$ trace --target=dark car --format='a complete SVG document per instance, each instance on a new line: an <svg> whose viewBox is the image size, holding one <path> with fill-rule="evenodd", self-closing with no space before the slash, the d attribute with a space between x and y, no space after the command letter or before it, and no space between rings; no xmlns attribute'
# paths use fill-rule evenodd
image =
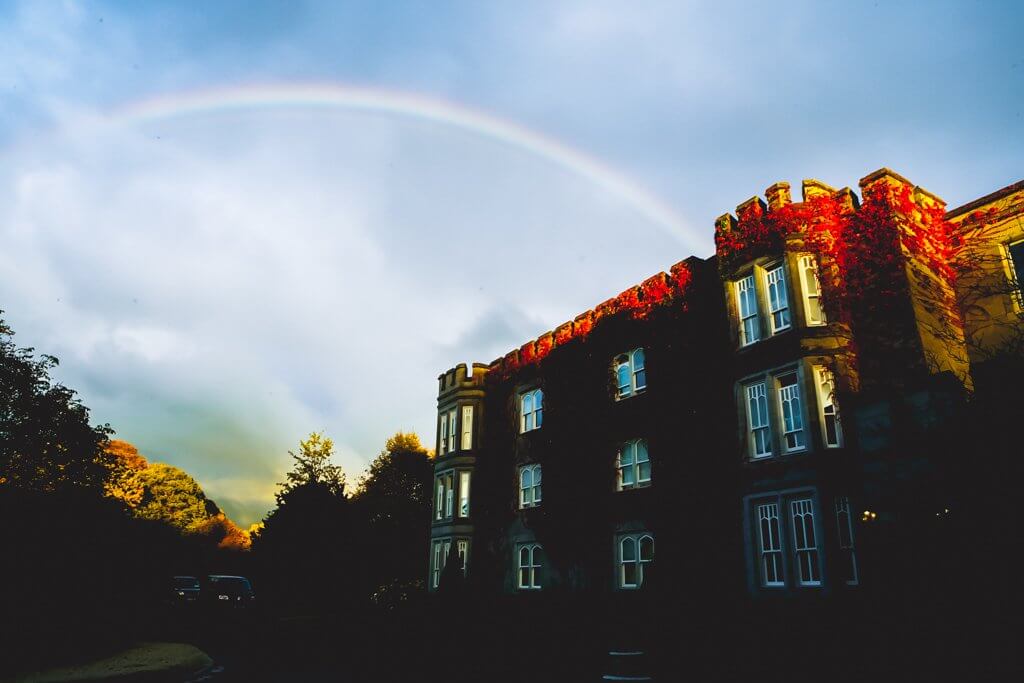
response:
<svg viewBox="0 0 1024 683"><path fill-rule="evenodd" d="M198 578L193 576L174 576L173 581L172 594L171 598L174 604L186 604L198 601L200 594L200 583Z"/></svg>
<svg viewBox="0 0 1024 683"><path fill-rule="evenodd" d="M217 575L209 575L207 579L207 585L204 591L204 595L207 603L213 606L236 607L247 607L253 603L255 596L251 584L247 578L239 576Z"/></svg>

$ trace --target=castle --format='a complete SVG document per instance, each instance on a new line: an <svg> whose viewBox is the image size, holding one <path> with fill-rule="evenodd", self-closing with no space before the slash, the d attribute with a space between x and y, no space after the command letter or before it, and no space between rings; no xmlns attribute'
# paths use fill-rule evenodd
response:
<svg viewBox="0 0 1024 683"><path fill-rule="evenodd" d="M688 258L487 364L459 365L440 374L428 589L442 590L447 576L460 576L480 594L499 594L523 602L548 593L601 599L617 614L628 614L651 581L699 613L694 598L742 606L743 614L790 605L834 604L867 593L886 595L922 575L924 563L947 563L939 540L956 528L965 471L945 453L949 427L977 394L997 397L1006 391L1002 360L1024 352L1024 180L950 211L938 197L885 167L860 179L860 193L805 179L800 202L793 202L789 183L779 182L715 220L715 256Z"/></svg>

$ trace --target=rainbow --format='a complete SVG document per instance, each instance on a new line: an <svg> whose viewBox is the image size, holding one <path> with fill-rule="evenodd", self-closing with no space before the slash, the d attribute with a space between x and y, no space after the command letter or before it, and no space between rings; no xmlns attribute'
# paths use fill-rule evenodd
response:
<svg viewBox="0 0 1024 683"><path fill-rule="evenodd" d="M264 84L161 95L127 105L113 111L103 118L110 123L133 124L214 112L268 108L321 108L376 113L406 117L460 129L532 154L587 180L625 203L654 224L662 228L692 251L704 251L694 232L666 203L630 179L591 157L562 143L515 123L456 104L422 95L395 91L335 84Z"/></svg>

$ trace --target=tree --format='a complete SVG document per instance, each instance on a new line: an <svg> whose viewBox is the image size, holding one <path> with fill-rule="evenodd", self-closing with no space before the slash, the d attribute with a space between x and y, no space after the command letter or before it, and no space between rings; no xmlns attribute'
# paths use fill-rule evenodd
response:
<svg viewBox="0 0 1024 683"><path fill-rule="evenodd" d="M192 477L178 468L161 463L154 463L137 473L138 480L142 487L143 492L141 500L134 510L135 515L141 518L165 522L185 533L199 533L210 518L220 514L220 510L212 500L208 499L199 485Z"/></svg>
<svg viewBox="0 0 1024 683"><path fill-rule="evenodd" d="M147 460L140 454L135 446L125 441L115 439L110 441L105 450L104 462L108 471L108 476L104 489L105 495L121 501L131 509L136 508L142 501L144 493L144 486L138 474L149 466Z"/></svg>
<svg viewBox="0 0 1024 683"><path fill-rule="evenodd" d="M59 363L55 357L44 355L36 359L31 348L18 348L11 339L13 332L0 318L0 486L8 485L23 489L49 492L79 487L102 489L108 472L101 462L103 449L112 430L106 425L94 427L89 424L89 411L78 399L73 391L51 380L48 372Z"/></svg>
<svg viewBox="0 0 1024 683"><path fill-rule="evenodd" d="M286 481L278 484L282 489L275 495L280 505L282 498L299 487L308 484L324 484L330 492L344 495L345 476L341 467L330 462L334 452L333 440L319 432L314 432L305 440L301 440L299 453L288 451L294 462L293 469L286 474Z"/></svg>

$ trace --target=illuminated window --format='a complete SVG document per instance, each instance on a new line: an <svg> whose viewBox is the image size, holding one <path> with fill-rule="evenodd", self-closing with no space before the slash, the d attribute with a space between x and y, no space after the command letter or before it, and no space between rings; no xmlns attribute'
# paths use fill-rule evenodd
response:
<svg viewBox="0 0 1024 683"><path fill-rule="evenodd" d="M635 395L645 390L646 386L645 355L643 349L637 349L620 355L615 358L614 365L617 383L617 394L615 398L620 399Z"/></svg>
<svg viewBox="0 0 1024 683"><path fill-rule="evenodd" d="M745 386L749 435L750 458L762 458L772 455L771 438L767 398L766 381L761 381Z"/></svg>
<svg viewBox="0 0 1024 683"><path fill-rule="evenodd" d="M618 545L619 573L619 588L632 589L640 588L643 584L645 569L653 560L654 548L653 538L650 534L643 533L627 535L620 537Z"/></svg>
<svg viewBox="0 0 1024 683"><path fill-rule="evenodd" d="M770 321L772 334L778 333L790 327L790 315L788 304L784 264L779 264L765 269L765 281Z"/></svg>
<svg viewBox="0 0 1024 683"><path fill-rule="evenodd" d="M827 322L821 301L820 283L816 261L813 256L805 255L799 258L799 269L806 322L807 326L821 326Z"/></svg>
<svg viewBox="0 0 1024 683"><path fill-rule="evenodd" d="M448 413L448 421L449 425L448 436L448 452L454 452L456 449L456 443L457 429L456 425L457 415L457 408L452 408Z"/></svg>
<svg viewBox="0 0 1024 683"><path fill-rule="evenodd" d="M760 577L761 585L765 587L776 587L784 585L784 578L782 560L782 553L778 512L778 505L775 503L759 504L756 509L758 526L758 547L760 562Z"/></svg>
<svg viewBox="0 0 1024 683"><path fill-rule="evenodd" d="M469 549L469 539L458 539L456 543L457 552L457 556L459 559L461 569L464 577L467 574Z"/></svg>
<svg viewBox="0 0 1024 683"><path fill-rule="evenodd" d="M793 372L777 377L779 404L783 430L783 448L786 453L805 449L802 408L797 374Z"/></svg>
<svg viewBox="0 0 1024 683"><path fill-rule="evenodd" d="M448 519L452 517L454 512L454 473L449 471L438 475L435 479L435 519Z"/></svg>
<svg viewBox="0 0 1024 683"><path fill-rule="evenodd" d="M542 493L541 488L542 470L539 464L520 467L519 472L519 496L520 508L525 508L537 506L541 503L541 497Z"/></svg>
<svg viewBox="0 0 1024 683"><path fill-rule="evenodd" d="M629 441L623 444L616 457L617 483L617 489L621 491L651 485L651 467L646 440L639 439Z"/></svg>
<svg viewBox="0 0 1024 683"><path fill-rule="evenodd" d="M541 586L541 571L543 564L543 551L540 545L534 544L519 546L517 553L517 587L522 590L539 590Z"/></svg>
<svg viewBox="0 0 1024 683"><path fill-rule="evenodd" d="M443 455L447 453L454 452L456 448L457 410L454 408L443 411L440 415L439 440L439 454Z"/></svg>
<svg viewBox="0 0 1024 683"><path fill-rule="evenodd" d="M840 568L843 579L847 585L858 585L859 581L857 562L855 551L853 521L850 509L849 499L845 497L836 497L835 502L835 508L839 546L842 557Z"/></svg>
<svg viewBox="0 0 1024 683"><path fill-rule="evenodd" d="M1014 279L1014 285L1016 289L1015 296L1019 308L1024 308L1024 240L1009 244L1006 246L1009 258L1012 275Z"/></svg>
<svg viewBox="0 0 1024 683"><path fill-rule="evenodd" d="M790 504L792 520L796 571L798 584L802 586L821 586L821 580L814 522L813 505L811 499L792 500Z"/></svg>
<svg viewBox="0 0 1024 683"><path fill-rule="evenodd" d="M470 509L470 479L471 473L467 470L461 470L459 473L459 517L468 517Z"/></svg>
<svg viewBox="0 0 1024 683"><path fill-rule="evenodd" d="M841 447L842 443L842 436L837 407L835 400L835 384L833 376L830 370L823 366L814 366L814 373L818 396L819 416L821 421L822 437L825 446L831 448Z"/></svg>
<svg viewBox="0 0 1024 683"><path fill-rule="evenodd" d="M541 389L536 389L524 393L520 395L520 415L521 419L520 432L522 433L538 429L542 426L543 406L543 394Z"/></svg>
<svg viewBox="0 0 1024 683"><path fill-rule="evenodd" d="M735 282L737 305L740 321L739 329L741 346L752 344L760 339L760 325L754 276L750 275Z"/></svg>
<svg viewBox="0 0 1024 683"><path fill-rule="evenodd" d="M472 435L473 413L473 406L470 405L462 407L461 440L461 450L472 450Z"/></svg>
<svg viewBox="0 0 1024 683"><path fill-rule="evenodd" d="M435 589L439 587L440 577L447 562L450 551L451 543L451 539L438 539L433 542L432 551L432 557L431 586Z"/></svg>

